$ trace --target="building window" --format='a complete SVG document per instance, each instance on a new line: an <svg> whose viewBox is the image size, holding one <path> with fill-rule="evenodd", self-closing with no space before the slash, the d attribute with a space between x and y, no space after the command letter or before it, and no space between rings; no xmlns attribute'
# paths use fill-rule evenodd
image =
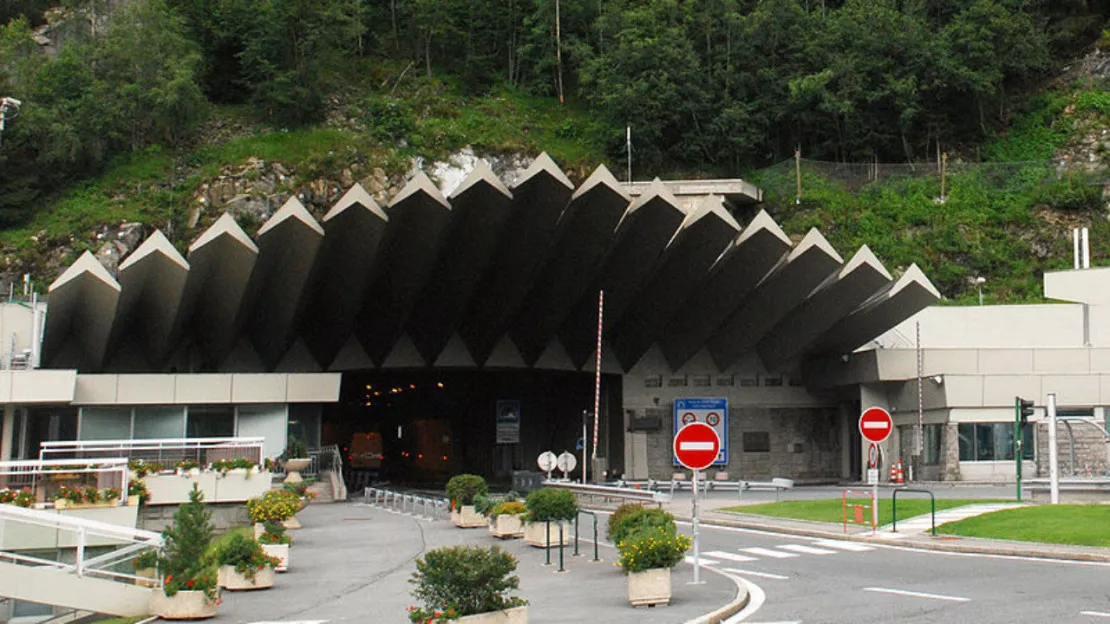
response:
<svg viewBox="0 0 1110 624"><path fill-rule="evenodd" d="M923 464L927 466L932 466L939 465L941 453L941 441L942 425L938 424L924 425Z"/></svg>
<svg viewBox="0 0 1110 624"><path fill-rule="evenodd" d="M770 452L770 439L769 432L744 432L742 437L743 451L747 453L757 453Z"/></svg>
<svg viewBox="0 0 1110 624"><path fill-rule="evenodd" d="M1013 423L963 423L958 426L960 461L1014 461ZM1031 423L1022 428L1023 443L1021 456L1025 461L1034 459L1033 429Z"/></svg>
<svg viewBox="0 0 1110 624"><path fill-rule="evenodd" d="M177 439L185 437L185 412L183 406L137 406L135 410L133 432L133 439Z"/></svg>
<svg viewBox="0 0 1110 624"><path fill-rule="evenodd" d="M189 406L187 412L186 438L201 438L230 437L234 436L235 424L234 407L230 405L209 405L205 406Z"/></svg>
<svg viewBox="0 0 1110 624"><path fill-rule="evenodd" d="M131 438L131 408L109 407L85 407L80 410L79 439L88 441L97 440L127 440Z"/></svg>

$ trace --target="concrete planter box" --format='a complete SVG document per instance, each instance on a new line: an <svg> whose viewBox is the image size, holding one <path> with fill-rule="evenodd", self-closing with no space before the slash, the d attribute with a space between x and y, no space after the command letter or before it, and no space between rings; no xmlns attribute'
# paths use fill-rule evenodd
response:
<svg viewBox="0 0 1110 624"><path fill-rule="evenodd" d="M282 522L282 525L288 530L294 530L302 528L302 525L298 519L294 516Z"/></svg>
<svg viewBox="0 0 1110 624"><path fill-rule="evenodd" d="M275 571L280 572L287 572L290 559L290 544L261 544L263 551L269 556L280 559L281 562Z"/></svg>
<svg viewBox="0 0 1110 624"><path fill-rule="evenodd" d="M659 569L651 569L641 572L633 572L628 574L628 596L631 606L640 606L664 604L668 604L671 598L671 571L668 567Z"/></svg>
<svg viewBox="0 0 1110 624"><path fill-rule="evenodd" d="M253 525L254 540L258 540L261 536L261 535L265 533L265 527L263 523L257 523L256 521Z"/></svg>
<svg viewBox="0 0 1110 624"><path fill-rule="evenodd" d="M102 501L94 503L76 503L63 499L59 499L53 502L55 510L64 510L95 509L110 508L118 506L118 500L114 499L107 501Z"/></svg>
<svg viewBox="0 0 1110 624"><path fill-rule="evenodd" d="M135 584L141 587L148 587L152 588L157 586L156 580L157 576L157 572L155 568L142 568L135 571L136 576L141 577L141 578L135 581Z"/></svg>
<svg viewBox="0 0 1110 624"><path fill-rule="evenodd" d="M559 544L559 525L563 524L563 545L569 544L572 531L569 523L565 521L558 522L552 521L549 526L547 522L533 522L524 524L523 529L523 535L525 543L538 548L546 548L548 543L547 531L548 525L550 530L550 545L556 548Z"/></svg>
<svg viewBox="0 0 1110 624"><path fill-rule="evenodd" d="M527 624L528 620L528 606L522 606L515 608L461 617L456 621L462 624Z"/></svg>
<svg viewBox="0 0 1110 624"><path fill-rule="evenodd" d="M451 516L453 523L460 528L478 528L487 526L488 523L486 517L476 512L474 505L463 505L456 511L452 511Z"/></svg>
<svg viewBox="0 0 1110 624"><path fill-rule="evenodd" d="M266 566L256 571L255 578L251 580L237 571L234 566L224 565L218 568L218 585L222 588L232 591L244 591L262 589L273 587L275 580L275 569Z"/></svg>
<svg viewBox="0 0 1110 624"><path fill-rule="evenodd" d="M492 519L489 526L489 530L492 535L499 538L518 538L523 536L524 530L522 522L519 514L501 514Z"/></svg>
<svg viewBox="0 0 1110 624"><path fill-rule="evenodd" d="M204 492L206 503L221 503L242 502L262 495L271 488L271 473L266 471L256 472L240 469L230 471L225 475L215 472L188 472L180 474L153 474L143 478L151 495L148 505L175 505L187 503L194 483Z"/></svg>
<svg viewBox="0 0 1110 624"><path fill-rule="evenodd" d="M218 611L218 607L215 601L209 601L204 592L198 591L180 591L172 597L168 597L161 591L155 591L151 593L150 606L150 613L164 619L171 620L183 620L206 619L215 617Z"/></svg>

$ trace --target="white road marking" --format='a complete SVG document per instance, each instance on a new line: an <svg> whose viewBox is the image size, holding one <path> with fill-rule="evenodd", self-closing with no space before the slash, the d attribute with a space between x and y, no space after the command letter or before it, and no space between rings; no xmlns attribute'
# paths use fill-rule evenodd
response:
<svg viewBox="0 0 1110 624"><path fill-rule="evenodd" d="M723 571L743 575L749 575L778 580L789 580L788 576L781 575L763 572L759 572L733 568L724 568Z"/></svg>
<svg viewBox="0 0 1110 624"><path fill-rule="evenodd" d="M741 582L747 589L749 594L749 601L747 606L739 612L723 622L723 624L736 624L745 620L755 614L763 605L766 600L766 594L760 587L751 581L740 576L735 576L734 578Z"/></svg>
<svg viewBox="0 0 1110 624"><path fill-rule="evenodd" d="M926 593L895 589L874 587L867 587L862 590L873 592L907 596L957 602L969 602L969 598Z"/></svg>
<svg viewBox="0 0 1110 624"><path fill-rule="evenodd" d="M1093 611L1083 611L1079 614L1089 616L1105 618L1110 618L1110 613Z"/></svg>
<svg viewBox="0 0 1110 624"><path fill-rule="evenodd" d="M710 566L715 565L720 562L709 560L707 560L702 556L699 563L703 566ZM685 561L687 564L694 565L695 561L694 557L690 556L686 556Z"/></svg>
<svg viewBox="0 0 1110 624"><path fill-rule="evenodd" d="M254 622L250 624L325 624L329 620L299 620L297 621L276 621Z"/></svg>
<svg viewBox="0 0 1110 624"><path fill-rule="evenodd" d="M766 548L753 547L751 548L738 549L742 552L745 552L757 555L779 559L792 558L800 556L794 553L778 551Z"/></svg>
<svg viewBox="0 0 1110 624"><path fill-rule="evenodd" d="M922 554L947 556L1012 560L1035 563L1063 564L1081 566L1104 567L1110 567L1110 562L1098 561L1082 561L1048 558L1014 555L945 551L881 544L876 544L877 547L892 550Z"/></svg>
<svg viewBox="0 0 1110 624"><path fill-rule="evenodd" d="M836 551L795 544L779 545L778 548L804 554L823 555L836 554Z"/></svg>
<svg viewBox="0 0 1110 624"><path fill-rule="evenodd" d="M854 542L831 540L818 540L812 543L819 546L854 552L865 552L874 550L873 547Z"/></svg>
<svg viewBox="0 0 1110 624"><path fill-rule="evenodd" d="M723 551L711 551L701 554L707 557L711 557L730 561L741 562L759 561L757 558Z"/></svg>

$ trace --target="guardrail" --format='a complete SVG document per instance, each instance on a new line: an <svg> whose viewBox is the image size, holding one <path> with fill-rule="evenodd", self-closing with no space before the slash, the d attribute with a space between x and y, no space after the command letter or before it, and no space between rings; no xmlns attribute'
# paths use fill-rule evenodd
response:
<svg viewBox="0 0 1110 624"><path fill-rule="evenodd" d="M63 441L41 442L40 447L40 459L86 459L111 457L116 458L120 457L162 464L168 467L182 461L194 461L201 465L206 465L219 460L247 459L261 465L263 461L264 437L233 437L229 438L194 438L76 441Z"/></svg>
<svg viewBox="0 0 1110 624"><path fill-rule="evenodd" d="M415 516L419 505L423 517L434 520L450 518L450 504L448 499L378 488L366 487L363 493L364 503L401 513L410 513Z"/></svg>
<svg viewBox="0 0 1110 624"><path fill-rule="evenodd" d="M663 503L672 500L672 495L663 492L602 485L583 484L566 481L549 480L542 483L546 487L556 487L570 490L580 497L596 499L601 499L606 502L617 500L627 502L644 502L657 504L661 507Z"/></svg>
<svg viewBox="0 0 1110 624"><path fill-rule="evenodd" d="M935 496L931 491L922 489L914 489L895 489L892 498L892 511L893 517L892 528L892 532L897 532L897 502L898 494L909 492L926 494L930 497L931 503L931 513L932 535L936 536L936 522L935 524L936 508Z"/></svg>
<svg viewBox="0 0 1110 624"><path fill-rule="evenodd" d="M61 487L79 488L92 487L101 490L113 488L120 492L115 505L123 505L127 499L128 473L128 459L114 457L102 459L89 459L27 460L0 462L0 488L16 490L30 489L36 506L43 507Z"/></svg>

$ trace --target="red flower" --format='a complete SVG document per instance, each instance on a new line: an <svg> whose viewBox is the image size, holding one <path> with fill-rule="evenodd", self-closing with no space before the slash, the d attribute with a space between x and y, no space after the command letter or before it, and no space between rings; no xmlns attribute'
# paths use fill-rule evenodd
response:
<svg viewBox="0 0 1110 624"><path fill-rule="evenodd" d="M186 584L187 587L192 588L194 584L194 581L192 580L188 580Z"/></svg>
<svg viewBox="0 0 1110 624"><path fill-rule="evenodd" d="M167 584L171 582L173 577L172 578L172 574L170 574L165 577L164 582L165 583Z"/></svg>

